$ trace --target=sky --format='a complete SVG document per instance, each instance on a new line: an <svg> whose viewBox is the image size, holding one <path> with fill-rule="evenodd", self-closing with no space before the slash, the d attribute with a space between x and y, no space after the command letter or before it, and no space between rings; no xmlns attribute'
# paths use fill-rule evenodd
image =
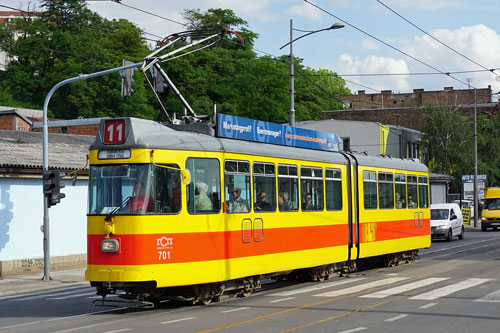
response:
<svg viewBox="0 0 500 333"><path fill-rule="evenodd" d="M345 28L314 33L293 43L293 51L295 56L303 59L303 64L314 69L324 68L337 73L345 79L348 87L354 94L363 89L367 93L377 93L383 90L391 90L395 93L411 92L415 89L442 90L445 86L463 90L469 87L484 88L491 85L494 94L500 90L500 1L492 0L259 0L121 0L121 4L109 0L87 1L90 9L109 19L126 18L148 33L164 36L184 30L185 26L136 10L141 9L178 22L185 22L182 12L186 9L198 9L205 11L210 8L232 9L236 15L248 22L248 29L260 35L254 46L258 55L270 54L276 56L290 53L288 47L280 49L290 39L290 20L293 19L293 28L312 31L324 28L338 22L344 24ZM0 4L26 9L28 1L23 0L0 0ZM293 31L294 38L302 36L303 32ZM498 68L495 72L488 71Z"/></svg>

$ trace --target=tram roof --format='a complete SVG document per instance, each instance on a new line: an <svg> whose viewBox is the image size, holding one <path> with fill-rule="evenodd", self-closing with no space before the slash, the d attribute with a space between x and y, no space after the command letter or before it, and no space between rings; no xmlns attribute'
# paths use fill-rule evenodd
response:
<svg viewBox="0 0 500 333"><path fill-rule="evenodd" d="M346 164L346 158L340 153L268 144L216 137L195 132L175 130L153 121L135 118L124 118L126 128L125 132L126 138L124 143L120 145L109 145L103 143L104 127L105 119L101 120L98 134L94 143L90 146L90 150L107 149L142 148L220 152L244 154L269 157L284 158L340 164ZM350 154L355 157L360 165L391 168L427 172L427 167L419 162L394 158L387 158Z"/></svg>

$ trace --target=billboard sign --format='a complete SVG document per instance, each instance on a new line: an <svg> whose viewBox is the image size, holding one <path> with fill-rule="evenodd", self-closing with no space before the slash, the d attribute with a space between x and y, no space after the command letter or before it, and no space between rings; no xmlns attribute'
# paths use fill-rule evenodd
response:
<svg viewBox="0 0 500 333"><path fill-rule="evenodd" d="M335 134L294 127L240 117L222 114L217 114L217 130L216 135L220 137L273 144L312 149L330 151L339 151L341 137Z"/></svg>

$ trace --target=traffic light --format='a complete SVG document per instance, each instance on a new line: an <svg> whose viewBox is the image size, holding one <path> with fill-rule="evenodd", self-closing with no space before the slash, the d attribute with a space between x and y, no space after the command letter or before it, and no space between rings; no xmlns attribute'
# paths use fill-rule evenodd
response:
<svg viewBox="0 0 500 333"><path fill-rule="evenodd" d="M134 74L137 70L137 68L133 67L135 68L124 69L126 70L121 70L120 73L122 78L121 95L123 97L130 97L134 91L133 91L132 87L132 83L134 82L133 76ZM123 60L123 66L125 66L133 64L133 62L125 60Z"/></svg>
<svg viewBox="0 0 500 333"><path fill-rule="evenodd" d="M43 170L43 187L44 195L48 197L48 207L53 206L60 202L60 199L64 198L65 194L60 192L60 189L65 187L65 184L61 182L61 177L63 177L64 173L61 174L59 170Z"/></svg>

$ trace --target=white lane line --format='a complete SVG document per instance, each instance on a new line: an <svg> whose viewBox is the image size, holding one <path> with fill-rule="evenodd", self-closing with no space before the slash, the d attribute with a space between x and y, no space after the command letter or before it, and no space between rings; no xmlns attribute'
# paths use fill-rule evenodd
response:
<svg viewBox="0 0 500 333"><path fill-rule="evenodd" d="M500 303L500 289L496 291L488 294L478 299L477 299L473 301L480 302L499 303Z"/></svg>
<svg viewBox="0 0 500 333"><path fill-rule="evenodd" d="M228 313L232 312L239 311L251 308L249 307L241 307L239 308L231 309L229 310L221 311L221 313Z"/></svg>
<svg viewBox="0 0 500 333"><path fill-rule="evenodd" d="M57 296L66 295L70 294L75 293L75 290L71 290L73 291L60 292L56 293L52 293L38 294L34 296L29 296L16 299L12 301L23 301L37 299L47 297L52 297ZM95 290L94 293L95 295Z"/></svg>
<svg viewBox="0 0 500 333"><path fill-rule="evenodd" d="M425 309L426 309L434 306L438 304L439 303L428 303L428 304L421 306L418 308Z"/></svg>
<svg viewBox="0 0 500 333"><path fill-rule="evenodd" d="M336 286L359 281L366 279L364 278L348 278L350 279L346 279L332 282L324 283L308 287L286 291L270 294L265 295L267 296L289 296L304 293L311 292Z"/></svg>
<svg viewBox="0 0 500 333"><path fill-rule="evenodd" d="M417 281L396 287L368 294L360 296L362 298L384 298L390 296L404 293L408 291L432 284L449 279L450 278L428 278L421 280Z"/></svg>
<svg viewBox="0 0 500 333"><path fill-rule="evenodd" d="M294 297L290 297L286 298L280 299L269 301L269 303L276 303L280 302L294 299Z"/></svg>
<svg viewBox="0 0 500 333"><path fill-rule="evenodd" d="M465 280L464 280L454 284L449 285L445 287L440 288L418 295L409 298L409 299L420 300L434 300L438 298L447 296L455 292L473 287L492 280L490 279L470 278Z"/></svg>
<svg viewBox="0 0 500 333"><path fill-rule="evenodd" d="M316 297L333 297L345 295L358 292L369 289L392 283L398 282L409 278L407 277L394 277L392 278L388 278L367 283L339 290L313 295Z"/></svg>
<svg viewBox="0 0 500 333"><path fill-rule="evenodd" d="M385 320L385 321L390 322L398 320L408 316L408 314L403 314L396 316Z"/></svg>
<svg viewBox="0 0 500 333"><path fill-rule="evenodd" d="M367 327L360 327L352 329L339 332L337 333L350 333L362 331L367 329Z"/></svg>
<svg viewBox="0 0 500 333"><path fill-rule="evenodd" d="M75 294L66 296L58 297L52 297L46 299L55 300L63 300L71 298L81 297L84 296L95 295L95 291L91 292L88 292L79 294Z"/></svg>
<svg viewBox="0 0 500 333"><path fill-rule="evenodd" d="M36 322L31 322L25 323L9 326L4 327L0 327L0 330L3 330L8 329L21 327L41 323L41 321L34 321Z"/></svg>
<svg viewBox="0 0 500 333"><path fill-rule="evenodd" d="M180 322L190 320L198 318L196 317L186 317L188 318L184 318L173 320L162 322L159 324L168 324Z"/></svg>
<svg viewBox="0 0 500 333"><path fill-rule="evenodd" d="M132 330L128 328L126 328L124 329L115 330L111 331L103 332L104 333L115 333L127 331Z"/></svg>

